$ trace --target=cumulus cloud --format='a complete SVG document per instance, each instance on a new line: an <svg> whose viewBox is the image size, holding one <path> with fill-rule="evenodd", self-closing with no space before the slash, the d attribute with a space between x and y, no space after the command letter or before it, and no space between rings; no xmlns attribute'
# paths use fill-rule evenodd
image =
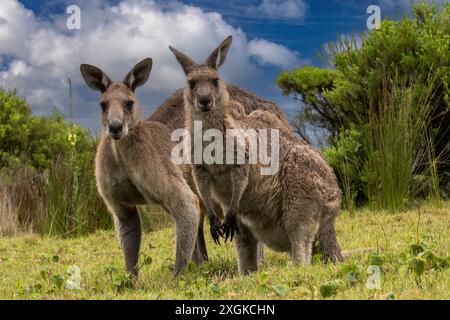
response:
<svg viewBox="0 0 450 320"><path fill-rule="evenodd" d="M269 18L275 20L294 20L303 21L303 20L308 9L308 6L304 0L263 0L260 4L256 6L251 6L247 9L247 13L255 17Z"/></svg>
<svg viewBox="0 0 450 320"><path fill-rule="evenodd" d="M306 64L309 62L306 60L300 59L298 53L292 51L286 47L263 39L253 39L248 44L248 50L251 56L255 58L260 64L265 65L273 65L278 66L284 69L287 69Z"/></svg>
<svg viewBox="0 0 450 320"><path fill-rule="evenodd" d="M0 87L14 89L30 103L37 114L49 114L56 105L63 110L68 105L67 78L73 82L77 121L93 128L97 127L98 117L97 94L88 90L82 80L79 70L79 64L86 63L96 65L106 72L112 79L118 81L139 61L147 57L153 57L154 64L149 83L142 89L138 89L138 95L147 112L152 110L175 90L184 85L185 79L180 67L168 49L169 44L184 52L199 62L203 62L209 53L229 34L233 34L233 44L228 56L227 62L222 68L221 73L226 81L242 83L254 76L264 72L258 63L263 65L270 64L280 67L291 65L296 61L297 54L282 46L264 40L250 41L243 31L225 22L220 14L213 12L206 12L196 7L176 2L167 5L155 1L133 0L123 0L113 6L108 6L101 0L86 2L81 6L82 16L81 30L68 30L65 23L68 16L64 12L47 20L42 20L16 0L1 0L0 5L0 60L9 61L9 65L3 65L0 69ZM272 56L276 52L284 55L287 60L283 61Z"/></svg>

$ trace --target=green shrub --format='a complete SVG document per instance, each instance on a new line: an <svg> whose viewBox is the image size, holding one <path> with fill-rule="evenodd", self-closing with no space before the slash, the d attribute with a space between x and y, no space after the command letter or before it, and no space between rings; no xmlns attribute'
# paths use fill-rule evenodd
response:
<svg viewBox="0 0 450 320"><path fill-rule="evenodd" d="M300 120L329 132L328 143L331 147L326 156L340 177L341 187L358 200L361 196L376 206L396 210L403 208L413 195L411 186L416 176L429 176L431 181L431 196L439 198L439 182L450 169L450 150L448 144L450 133L450 19L450 4L443 4L439 10L433 5L425 4L414 5L414 18L405 17L398 21L383 20L380 29L361 35L362 42L359 46L354 38L341 38L335 43L327 45L322 56L334 69L326 69L307 67L281 73L277 81L284 94L295 94L302 103ZM303 123L297 127L305 128ZM356 145L358 152L353 149Z"/></svg>
<svg viewBox="0 0 450 320"><path fill-rule="evenodd" d="M9 209L19 225L17 229L37 232L41 234L54 234L66 236L74 236L91 232L99 228L107 228L111 226L111 220L105 206L96 189L94 170L94 160L97 141L91 137L87 129L68 122L56 110L52 117L40 117L32 115L29 105L14 93L0 90L0 162L2 169L0 173L2 189L7 190L10 201Z"/></svg>
<svg viewBox="0 0 450 320"><path fill-rule="evenodd" d="M14 168L18 167L29 166L35 169L47 169L51 167L52 163L61 155L68 155L72 150L73 146L69 138L70 133L74 134L77 138L75 146L75 150L78 154L88 152L92 153L92 140L87 129L78 126L74 126L67 122L59 112L55 111L52 117L43 117L33 116L27 103L23 100L17 97L14 92L7 92L0 89L0 166L4 168Z"/></svg>
<svg viewBox="0 0 450 320"><path fill-rule="evenodd" d="M344 206L347 208L352 209L354 205L358 205L364 203L365 196L365 187L363 182L364 170L364 164L366 160L366 157L362 143L361 138L362 133L354 128L343 130L335 140L331 147L324 149L324 155L329 164L334 168L339 184L343 190L344 198Z"/></svg>
<svg viewBox="0 0 450 320"><path fill-rule="evenodd" d="M0 216L3 220L0 230L0 235L9 235L15 232L34 232L45 235L56 235L66 237L74 237L93 232L99 229L108 229L113 227L112 220L103 201L97 191L94 170L94 160L98 139L90 137L88 130L65 120L60 113L56 112L50 117L41 117L33 116L27 103L13 93L0 90L0 161L1 165L0 178ZM142 206L141 209L144 231L156 230L171 225L171 218L160 206Z"/></svg>
<svg viewBox="0 0 450 320"><path fill-rule="evenodd" d="M369 111L370 117L370 124L362 134L366 140L365 149L367 160L364 166L367 172L365 184L368 197L372 206L397 211L403 209L407 205L412 194L413 180L414 175L418 173L430 175L429 165L425 165L430 161L428 150L433 149L433 139L429 140L429 129L427 125L434 107L430 103L429 93L424 93L421 99L415 99L413 94L417 91L414 84L400 85L398 81L392 81L395 83L378 106L379 110L375 111Z"/></svg>

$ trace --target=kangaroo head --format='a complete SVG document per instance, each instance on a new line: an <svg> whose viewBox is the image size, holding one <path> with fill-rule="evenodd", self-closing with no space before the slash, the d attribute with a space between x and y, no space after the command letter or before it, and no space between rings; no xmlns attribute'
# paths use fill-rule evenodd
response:
<svg viewBox="0 0 450 320"><path fill-rule="evenodd" d="M218 68L225 62L226 56L232 42L232 36L229 36L212 52L204 64L197 64L187 56L171 46L169 47L182 67L187 77L187 84L185 88L185 97L191 106L195 107L195 111L204 112L209 111L215 107L227 103L228 95L225 84L220 78L218 72Z"/></svg>
<svg viewBox="0 0 450 320"><path fill-rule="evenodd" d="M141 120L141 109L135 94L135 89L143 84L148 80L152 66L152 58L147 58L136 65L125 77L122 82L113 83L107 75L101 70L95 66L84 64L80 66L81 73L86 83L90 88L101 92L100 103L102 117L101 121L103 128L110 137L118 141L127 134L130 128L134 127Z"/></svg>

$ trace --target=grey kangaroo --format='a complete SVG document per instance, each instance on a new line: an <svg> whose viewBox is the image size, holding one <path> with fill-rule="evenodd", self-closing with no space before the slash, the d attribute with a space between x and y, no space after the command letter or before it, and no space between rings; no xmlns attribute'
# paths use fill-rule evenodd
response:
<svg viewBox="0 0 450 320"><path fill-rule="evenodd" d="M79 68L86 83L90 88L101 92L100 102L103 133L97 151L95 166L95 174L99 192L113 216L117 237L125 258L126 270L136 278L138 274L138 262L141 238L141 222L137 205L157 203L170 213L176 223L176 255L174 272L177 274L184 269L193 256L199 222L199 208L198 199L184 180L182 170L171 162L171 151L173 146L170 137L171 131L159 122L141 120L141 109L134 92L137 87L141 86L148 80L153 61L149 58L137 64L126 76L122 82L113 83L105 73L95 66L84 64Z"/></svg>
<svg viewBox="0 0 450 320"><path fill-rule="evenodd" d="M260 165L234 164L201 164L192 166L194 179L209 216L214 215L213 201L218 201L224 209L226 216L222 227L226 238L235 236L235 246L237 254L239 271L246 274L257 269L257 250L258 242L262 242L274 250L289 252L295 262L310 264L313 244L316 234L322 255L325 260L340 261L342 257L335 233L334 222L340 207L341 193L333 173L320 154L294 135L279 118L268 112L256 111L247 116L243 105L231 99L226 86L219 76L217 70L224 62L233 38L228 37L208 58L204 64L199 65L178 50L170 48L181 65L187 77L187 85L184 90L186 126L193 135L194 121L201 121L204 130L213 128L221 131L225 137L226 129L275 128L280 130L280 168L276 174L264 176L260 174Z"/></svg>
<svg viewBox="0 0 450 320"><path fill-rule="evenodd" d="M172 130L185 127L185 113L179 111L184 109L183 88L176 91L173 95L166 99L157 110L153 113L149 119L153 121L161 122ZM274 114L286 127L291 129L281 109L273 102L263 99L240 87L232 84L227 84L228 91L233 100L240 102L244 106L246 115L256 110L263 110ZM206 243L204 236L204 218L207 214L203 201L200 201L201 215L198 236L199 256L204 260L208 259ZM222 233L220 229L220 221L223 217L221 206L215 205L215 211L218 215L217 219L214 215L209 215L211 236L216 243L220 243L219 240ZM192 174L190 166L184 168L185 178L194 192L198 193ZM259 248L259 260L263 260L263 249L261 245Z"/></svg>

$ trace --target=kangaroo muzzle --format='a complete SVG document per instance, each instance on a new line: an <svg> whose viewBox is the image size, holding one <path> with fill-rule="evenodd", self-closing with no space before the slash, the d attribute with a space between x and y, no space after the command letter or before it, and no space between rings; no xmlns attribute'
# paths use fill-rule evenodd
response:
<svg viewBox="0 0 450 320"><path fill-rule="evenodd" d="M124 126L122 122L117 120L113 120L115 121L110 122L108 128L109 134L113 139L118 140L124 135Z"/></svg>
<svg viewBox="0 0 450 320"><path fill-rule="evenodd" d="M212 103L213 99L209 95L207 96L199 97L198 100L198 108L203 111L209 111L212 107Z"/></svg>

